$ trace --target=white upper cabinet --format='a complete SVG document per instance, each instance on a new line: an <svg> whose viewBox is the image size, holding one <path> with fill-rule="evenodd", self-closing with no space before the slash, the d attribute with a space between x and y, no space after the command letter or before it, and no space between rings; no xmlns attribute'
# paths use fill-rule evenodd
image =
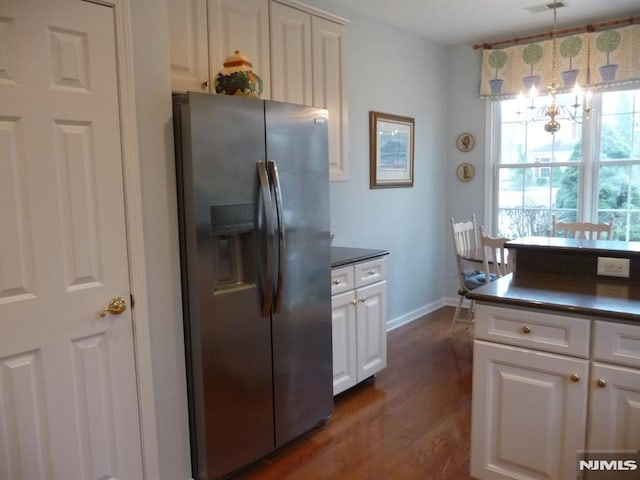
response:
<svg viewBox="0 0 640 480"><path fill-rule="evenodd" d="M347 160L347 111L345 59L345 29L343 25L318 17L312 17L313 75L313 102L314 106L327 109L330 115L329 128L329 147L330 175L332 180L348 180Z"/></svg>
<svg viewBox="0 0 640 480"><path fill-rule="evenodd" d="M274 100L306 105L313 105L312 58L311 14L274 2L271 5L270 21L271 27L271 49L273 82L272 91Z"/></svg>
<svg viewBox="0 0 640 480"><path fill-rule="evenodd" d="M253 63L253 69L263 80L262 98L312 106L327 109L329 114L329 168L331 180L348 180L347 124L345 19L295 0L170 0L169 4L170 54L172 90L182 92L189 91L214 92L215 77L222 68L225 58L238 50Z"/></svg>
<svg viewBox="0 0 640 480"><path fill-rule="evenodd" d="M177 91L209 91L209 70L207 24L207 0L173 0L168 2L170 45L170 62L172 90Z"/></svg>
<svg viewBox="0 0 640 480"><path fill-rule="evenodd" d="M238 50L253 63L253 71L259 75L263 82L263 92L261 98L266 99L271 99L269 35L269 0L209 0L208 6L209 40L209 61L211 72L211 91L215 91L213 83L226 58Z"/></svg>

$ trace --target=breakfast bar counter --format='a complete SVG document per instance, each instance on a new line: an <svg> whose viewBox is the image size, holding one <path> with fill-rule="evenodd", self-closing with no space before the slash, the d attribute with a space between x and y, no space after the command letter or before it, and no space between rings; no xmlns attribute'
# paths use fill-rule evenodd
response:
<svg viewBox="0 0 640 480"><path fill-rule="evenodd" d="M629 242L595 241L532 237L507 243L509 250L509 265L514 272L467 293L468 298L475 300L472 404L471 477L477 480L539 478L567 479L580 477L579 452L609 452L636 451L640 449L640 333L640 250Z"/></svg>
<svg viewBox="0 0 640 480"><path fill-rule="evenodd" d="M567 239L539 237L529 237L506 243L510 253L510 259L515 265L515 272L468 293L468 298L478 301L492 302L509 305L548 309L561 312L581 314L640 322L640 242L631 242ZM598 258L629 259L629 278L598 275L597 268Z"/></svg>
<svg viewBox="0 0 640 480"><path fill-rule="evenodd" d="M611 279L592 278L565 274L516 272L472 291L466 295L471 299L508 305L538 308L622 320L640 322L640 282L622 282Z"/></svg>

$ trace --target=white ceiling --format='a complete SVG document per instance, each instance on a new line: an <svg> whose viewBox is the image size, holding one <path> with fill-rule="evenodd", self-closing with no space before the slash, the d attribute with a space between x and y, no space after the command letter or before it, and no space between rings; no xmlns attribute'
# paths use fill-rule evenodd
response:
<svg viewBox="0 0 640 480"><path fill-rule="evenodd" d="M512 37L551 31L553 22L553 10L544 8L541 13L530 13L527 8L543 7L554 2L541 0L334 0L334 2L344 5L367 16L373 17L423 36L443 45L452 45L468 43L474 44L507 39ZM557 9L558 28L563 27L579 26L640 15L640 0L562 0L567 6Z"/></svg>

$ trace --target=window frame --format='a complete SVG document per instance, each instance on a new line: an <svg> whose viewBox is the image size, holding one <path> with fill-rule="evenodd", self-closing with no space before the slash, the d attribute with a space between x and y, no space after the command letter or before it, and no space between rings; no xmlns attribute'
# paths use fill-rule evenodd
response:
<svg viewBox="0 0 640 480"><path fill-rule="evenodd" d="M577 221L598 221L599 174L601 166L632 165L639 165L640 158L600 161L600 135L602 119L602 94L606 92L632 90L640 89L639 83L616 88L612 88L595 92L592 99L592 112L581 124L582 159L578 161L566 162L534 162L522 164L500 164L500 157L502 149L502 113L500 108L502 99L498 100L486 99L486 110L487 138L485 156L485 224L492 233L497 235L497 220L499 216L499 207L498 203L500 183L499 181L501 169L510 168L534 168L570 166L579 168L579 192L576 210ZM542 130L543 122L538 122ZM630 225L626 225L628 234ZM561 120L568 123L571 120Z"/></svg>

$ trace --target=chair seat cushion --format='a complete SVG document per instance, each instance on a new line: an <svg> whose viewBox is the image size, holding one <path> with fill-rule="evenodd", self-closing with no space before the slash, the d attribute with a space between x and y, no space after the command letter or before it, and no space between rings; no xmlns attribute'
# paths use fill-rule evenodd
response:
<svg viewBox="0 0 640 480"><path fill-rule="evenodd" d="M464 283L466 287L470 290L472 290L486 284L486 276L484 272L476 271L464 276ZM493 281L497 278L495 274L490 274L489 282Z"/></svg>

